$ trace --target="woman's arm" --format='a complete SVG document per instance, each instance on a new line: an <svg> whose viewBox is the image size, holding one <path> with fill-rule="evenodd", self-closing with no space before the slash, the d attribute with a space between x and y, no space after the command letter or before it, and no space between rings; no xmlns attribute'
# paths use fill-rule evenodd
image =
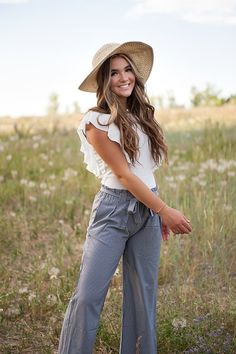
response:
<svg viewBox="0 0 236 354"><path fill-rule="evenodd" d="M123 186L130 192L140 201L149 208L160 215L164 224L169 226L174 233L189 233L191 230L191 226L183 214L173 208L167 207L163 201L148 188L142 180L131 172L126 159L119 144L110 140L107 135L107 133L96 128L91 124L86 125L86 135L89 143L93 146L96 151L117 177Z"/></svg>

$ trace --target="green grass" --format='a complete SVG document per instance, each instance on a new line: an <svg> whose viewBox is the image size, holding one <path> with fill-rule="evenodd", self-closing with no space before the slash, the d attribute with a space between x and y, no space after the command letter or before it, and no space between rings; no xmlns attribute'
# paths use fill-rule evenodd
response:
<svg viewBox="0 0 236 354"><path fill-rule="evenodd" d="M76 132L60 132L55 129L52 134L43 131L33 136L25 134L21 135L2 136L0 143L0 235L1 258L0 353L11 353L56 353L64 312L77 280L84 240L93 196L99 187L99 181L85 170ZM162 198L170 205L180 209L190 218L193 228L191 235L173 236L162 247L159 277L158 316L158 339L159 353L236 353L235 327L236 317L235 294L236 262L235 258L236 214L236 126L226 127L222 125L206 123L201 129L169 132L167 136L170 154L170 164L159 169L156 175ZM96 343L96 350L100 353L118 354L121 313L121 276L117 275L113 280L102 316Z"/></svg>

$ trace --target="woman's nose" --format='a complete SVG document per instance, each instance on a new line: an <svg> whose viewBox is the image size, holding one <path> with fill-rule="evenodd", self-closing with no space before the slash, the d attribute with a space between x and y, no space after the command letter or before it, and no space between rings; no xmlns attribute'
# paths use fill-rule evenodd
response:
<svg viewBox="0 0 236 354"><path fill-rule="evenodd" d="M127 73L125 72L121 72L120 75L120 80L122 81L126 81L127 79Z"/></svg>

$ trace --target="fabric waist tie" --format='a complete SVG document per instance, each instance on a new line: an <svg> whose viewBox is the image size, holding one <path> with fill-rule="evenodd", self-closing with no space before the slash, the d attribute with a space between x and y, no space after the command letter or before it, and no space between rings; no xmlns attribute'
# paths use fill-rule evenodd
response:
<svg viewBox="0 0 236 354"><path fill-rule="evenodd" d="M135 198L131 198L128 207L128 213L130 214L134 214L134 218L136 223L140 223L141 222L141 218L139 210L139 201L134 197ZM150 207L149 209L150 215L153 216L154 216L154 213ZM157 190L157 188L155 187L151 189L154 192L158 191Z"/></svg>

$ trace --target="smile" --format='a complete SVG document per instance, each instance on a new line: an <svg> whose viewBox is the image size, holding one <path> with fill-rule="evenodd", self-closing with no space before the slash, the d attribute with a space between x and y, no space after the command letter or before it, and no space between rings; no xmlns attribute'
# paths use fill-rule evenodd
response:
<svg viewBox="0 0 236 354"><path fill-rule="evenodd" d="M125 85L120 85L119 88L127 88L131 85L129 84L123 84Z"/></svg>

